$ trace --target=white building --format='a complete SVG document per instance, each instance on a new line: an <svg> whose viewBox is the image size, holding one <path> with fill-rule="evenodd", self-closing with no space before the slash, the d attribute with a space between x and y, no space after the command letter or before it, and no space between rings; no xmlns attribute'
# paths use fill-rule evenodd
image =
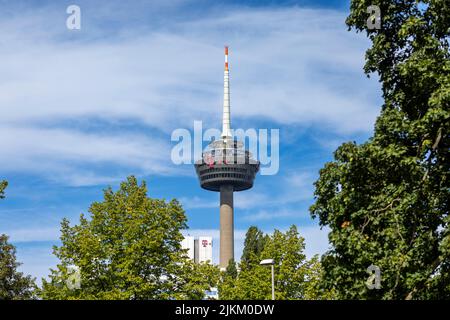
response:
<svg viewBox="0 0 450 320"><path fill-rule="evenodd" d="M194 242L194 237L190 236L185 236L181 243L182 249L186 249L188 250L187 253L188 257L190 260L194 260L195 253Z"/></svg>
<svg viewBox="0 0 450 320"><path fill-rule="evenodd" d="M191 236L185 236L181 243L182 249L186 249L188 250L187 254L189 259L193 260L196 263L200 263L207 262L212 263L212 237L201 236L197 239Z"/></svg>
<svg viewBox="0 0 450 320"><path fill-rule="evenodd" d="M198 263L206 262L209 261L209 263L212 263L212 237L199 237L198 245L197 249L199 253L198 256Z"/></svg>

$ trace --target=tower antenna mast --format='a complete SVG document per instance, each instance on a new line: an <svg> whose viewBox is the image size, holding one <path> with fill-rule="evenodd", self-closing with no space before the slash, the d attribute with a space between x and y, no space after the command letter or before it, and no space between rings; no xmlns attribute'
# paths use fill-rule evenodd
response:
<svg viewBox="0 0 450 320"><path fill-rule="evenodd" d="M234 215L233 194L234 192L246 190L252 188L255 177L260 165L259 161L255 160L250 152L244 149L244 144L240 141L234 140L231 133L230 116L230 99L229 76L228 51L229 47L225 46L224 90L222 129L221 139L210 143L207 150L202 155L202 159L195 163L196 172L199 178L201 187L207 190L220 192L220 267L223 271L227 267L230 261L234 260Z"/></svg>
<svg viewBox="0 0 450 320"><path fill-rule="evenodd" d="M224 89L223 110L222 133L222 139L227 140L231 138L231 131L230 108L230 93L229 74L229 70L228 57L229 47L225 45L225 54L224 77Z"/></svg>

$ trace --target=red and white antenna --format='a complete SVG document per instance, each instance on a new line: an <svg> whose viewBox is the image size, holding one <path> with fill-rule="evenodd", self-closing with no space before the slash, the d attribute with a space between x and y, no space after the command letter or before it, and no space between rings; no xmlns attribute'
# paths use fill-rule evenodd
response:
<svg viewBox="0 0 450 320"><path fill-rule="evenodd" d="M225 46L225 70L228 70L228 46Z"/></svg>
<svg viewBox="0 0 450 320"><path fill-rule="evenodd" d="M225 46L225 58L224 81L224 90L223 113L223 120L222 137L223 139L230 138L231 138L231 134L230 111L230 95L229 76L228 53L228 46Z"/></svg>

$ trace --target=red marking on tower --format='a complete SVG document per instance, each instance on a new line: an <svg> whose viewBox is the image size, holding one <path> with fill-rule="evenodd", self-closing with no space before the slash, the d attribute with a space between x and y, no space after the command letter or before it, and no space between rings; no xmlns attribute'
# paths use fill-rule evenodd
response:
<svg viewBox="0 0 450 320"><path fill-rule="evenodd" d="M228 46L225 46L225 70L228 70Z"/></svg>
<svg viewBox="0 0 450 320"><path fill-rule="evenodd" d="M210 169L214 167L214 164L215 162L212 156L211 155L207 155L205 161L208 165L208 166Z"/></svg>

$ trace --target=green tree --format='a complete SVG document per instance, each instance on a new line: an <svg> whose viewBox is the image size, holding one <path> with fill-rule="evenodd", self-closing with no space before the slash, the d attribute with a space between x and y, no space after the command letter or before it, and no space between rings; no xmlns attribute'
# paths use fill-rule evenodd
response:
<svg viewBox="0 0 450 320"><path fill-rule="evenodd" d="M218 267L209 263L195 263L189 260L183 261L182 275L180 275L180 283L179 288L175 291L174 298L180 300L199 300L205 298L205 291L217 286L220 276L220 272Z"/></svg>
<svg viewBox="0 0 450 320"><path fill-rule="evenodd" d="M31 276L24 276L22 272L18 272L17 268L22 264L16 261L16 249L12 244L8 243L8 236L2 233L0 236L0 300L14 300L31 299L35 298L34 292L36 288L34 280ZM4 199L4 190L7 188L7 181L0 181L0 199Z"/></svg>
<svg viewBox="0 0 450 320"><path fill-rule="evenodd" d="M321 276L321 266L316 255L309 261L304 254L305 245L304 238L300 236L296 226L292 225L284 234L276 229L261 254L262 259L273 258L275 263L275 289L276 299L284 300L301 299L333 299L333 291L322 290L317 284ZM270 296L270 292L266 292L266 297ZM269 268L263 267L268 271Z"/></svg>
<svg viewBox="0 0 450 320"><path fill-rule="evenodd" d="M244 247L241 259L241 264L253 265L255 261L259 259L262 251L263 251L265 244L267 240L267 236L264 235L262 231L255 226L250 226L246 234L245 240Z"/></svg>
<svg viewBox="0 0 450 320"><path fill-rule="evenodd" d="M139 186L135 177L131 176L120 185L120 189L115 193L110 187L104 191L104 201L94 202L89 209L91 216L89 220L82 214L80 218L80 224L71 227L67 219L63 220L61 226L61 247L54 247L54 253L60 260L56 270L51 270L50 281L43 280L41 297L45 299L163 299L202 298L202 294L214 280L214 266L194 265L186 259L186 250L181 249L182 229L186 228L186 217L180 204L175 200L168 202L147 197L147 187L143 181ZM74 269L79 276L79 286L73 286L72 281Z"/></svg>
<svg viewBox="0 0 450 320"><path fill-rule="evenodd" d="M240 263L240 271L235 278L232 272L227 272L222 276L222 280L219 286L219 298L224 299L242 299L246 300L263 299L271 299L271 271L268 267L259 265L261 259L274 259L275 265L275 289L276 299L328 299L333 298L333 294L320 288L318 284L321 276L320 264L316 256L308 261L303 253L305 247L303 238L298 233L296 226L292 226L285 234L277 230L271 235L264 235L253 227L250 228L245 242L251 247L243 251L248 253L249 260ZM263 248L258 256L254 252L255 247L253 239L255 234L265 239Z"/></svg>
<svg viewBox="0 0 450 320"><path fill-rule="evenodd" d="M33 278L30 276L24 276L22 272L18 272L17 269L21 264L16 261L16 248L8 242L8 237L3 233L0 237L0 300L15 300L34 299L35 297L34 292L36 287Z"/></svg>
<svg viewBox="0 0 450 320"><path fill-rule="evenodd" d="M238 273L236 263L233 258L229 263L225 271L226 272L222 272L218 287L219 291L219 298L223 300L229 300L234 299L236 291L236 285Z"/></svg>
<svg viewBox="0 0 450 320"><path fill-rule="evenodd" d="M231 259L225 271L225 274L232 278L232 279L236 279L238 274L238 271L236 265L236 261L235 263L234 259Z"/></svg>
<svg viewBox="0 0 450 320"><path fill-rule="evenodd" d="M6 188L8 184L7 181L0 181L0 199L3 199L4 197L4 191Z"/></svg>
<svg viewBox="0 0 450 320"><path fill-rule="evenodd" d="M351 13L347 19L348 26L360 32L365 31L373 46L366 52L365 74L378 73L381 82L384 101L380 115L377 119L373 137L363 144L345 143L334 152L334 161L325 164L315 185L316 202L310 209L313 217L318 217L321 225L330 227L329 241L334 247L321 258L324 270L323 285L327 288L336 290L339 298L350 299L435 299L450 298L450 247L449 212L450 186L449 182L450 76L449 38L450 34L450 7L447 0L408 1L380 0L351 0ZM377 5L381 8L382 29L368 29L366 24L368 16L366 9L371 5ZM368 278L367 268L373 264L381 269L381 289L370 289L365 285Z"/></svg>

